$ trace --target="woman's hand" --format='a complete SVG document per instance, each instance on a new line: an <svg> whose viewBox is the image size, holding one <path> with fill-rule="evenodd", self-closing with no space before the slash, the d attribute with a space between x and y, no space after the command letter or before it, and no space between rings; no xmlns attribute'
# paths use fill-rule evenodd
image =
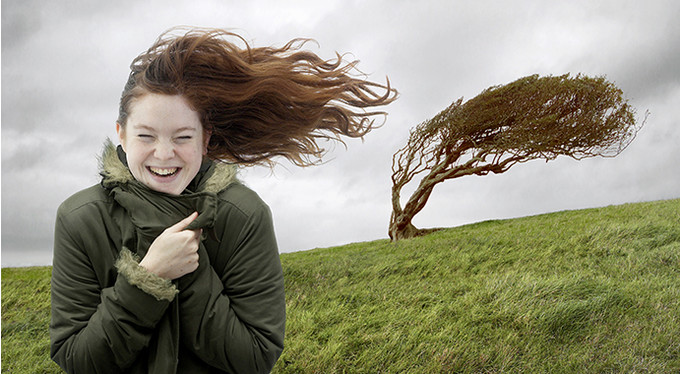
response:
<svg viewBox="0 0 680 374"><path fill-rule="evenodd" d="M198 251L202 229L192 230L184 230L198 215L196 211L188 217L169 227L154 240L145 256L139 264L149 271L163 278L172 280L192 272L198 268L199 260Z"/></svg>

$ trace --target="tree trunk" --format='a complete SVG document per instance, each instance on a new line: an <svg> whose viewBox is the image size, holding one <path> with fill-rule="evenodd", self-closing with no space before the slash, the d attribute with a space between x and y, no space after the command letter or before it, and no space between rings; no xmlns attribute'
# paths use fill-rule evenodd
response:
<svg viewBox="0 0 680 374"><path fill-rule="evenodd" d="M419 230L415 226L409 222L407 225L401 227L394 223L390 223L389 234L392 241L396 241L398 240L411 238L417 236Z"/></svg>
<svg viewBox="0 0 680 374"><path fill-rule="evenodd" d="M392 223L389 229L389 234L392 241L395 241L403 239L407 239L426 235L442 230L442 228L419 229L409 222L409 223L402 227L398 227L396 224Z"/></svg>
<svg viewBox="0 0 680 374"><path fill-rule="evenodd" d="M395 220L394 213L390 223L389 230L389 235L392 241L395 241L403 239L407 239L415 237L422 236L441 230L440 228L426 229L420 229L416 227L411 223L410 218L412 217L408 217L404 214L399 215Z"/></svg>
<svg viewBox="0 0 680 374"><path fill-rule="evenodd" d="M415 227L411 222L414 215L420 212L429 198L434 186L437 182L431 184L430 180L435 173L431 173L422 180L403 209L401 207L399 202L400 190L403 185L393 185L392 192L392 199L393 209L390 221L389 231L389 235L392 241L411 238L418 236L425 235L433 230L422 230Z"/></svg>

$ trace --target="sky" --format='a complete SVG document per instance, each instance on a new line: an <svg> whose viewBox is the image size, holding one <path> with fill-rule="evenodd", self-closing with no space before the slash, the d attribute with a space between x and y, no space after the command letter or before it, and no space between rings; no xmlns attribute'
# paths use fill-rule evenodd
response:
<svg viewBox="0 0 680 374"><path fill-rule="evenodd" d="M387 238L390 211L391 156L406 143L410 128L433 116L459 98L470 99L490 86L508 83L530 74L559 75L566 73L605 77L622 89L641 121L648 110L648 119L630 146L617 157L574 160L564 157L548 162L538 160L516 165L504 174L454 179L437 185L425 209L412 220L417 227L452 227L490 219L503 219L559 211L674 198L680 198L680 43L680 2L672 0L551 1L365 0L297 1L178 1L2 0L1 228L2 266L51 265L54 218L59 204L72 194L99 182L96 157L107 137L117 142L115 127L119 97L132 59L149 47L162 32L176 25L225 28L240 34L255 46L281 46L297 36L316 39L307 48L325 58L333 58L336 51L360 62L358 67L374 81L384 82L387 76L400 97L384 109L389 113L383 126L367 134L363 141L352 139L345 146L331 146L322 165L302 169L282 160L273 169L258 167L241 169L240 178L263 198L272 209L280 253ZM401 194L406 199L414 187L407 187Z"/></svg>

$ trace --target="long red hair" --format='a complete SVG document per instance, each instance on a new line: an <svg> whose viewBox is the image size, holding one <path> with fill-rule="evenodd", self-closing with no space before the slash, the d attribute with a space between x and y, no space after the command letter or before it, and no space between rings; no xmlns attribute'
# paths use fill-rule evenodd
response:
<svg viewBox="0 0 680 374"><path fill-rule="evenodd" d="M183 96L199 114L205 131L211 134L207 156L213 159L246 164L271 164L274 156L281 156L300 166L312 165L322 156L324 151L317 143L317 139L333 139L342 142L341 136L362 137L374 127L375 117L387 113L366 109L388 104L397 98L397 91L390 86L389 79L384 85L363 79L356 69L357 61L345 62L339 54L332 60L324 60L315 54L301 49L308 39L295 39L280 48L269 47L253 48L239 35L221 29L191 29L178 36L172 34L180 29L172 29L159 37L153 46L132 61L130 75L121 97L118 122L125 127L131 101L147 92Z"/></svg>

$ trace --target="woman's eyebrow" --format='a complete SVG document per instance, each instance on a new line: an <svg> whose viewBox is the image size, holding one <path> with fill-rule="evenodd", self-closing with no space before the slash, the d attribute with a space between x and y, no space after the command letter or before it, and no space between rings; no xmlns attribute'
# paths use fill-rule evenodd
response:
<svg viewBox="0 0 680 374"><path fill-rule="evenodd" d="M141 124L136 124L131 127L138 129L150 131L154 131L153 132L157 131L156 128L147 125ZM198 130L194 127L186 126L174 130L174 133L177 133L185 131L190 131L195 132Z"/></svg>
<svg viewBox="0 0 680 374"><path fill-rule="evenodd" d="M194 132L198 130L194 127L182 127L174 131L177 133L178 132L186 131L190 131Z"/></svg>
<svg viewBox="0 0 680 374"><path fill-rule="evenodd" d="M154 132L157 131L153 127L142 124L134 124L132 127L135 129L141 130L154 131Z"/></svg>

